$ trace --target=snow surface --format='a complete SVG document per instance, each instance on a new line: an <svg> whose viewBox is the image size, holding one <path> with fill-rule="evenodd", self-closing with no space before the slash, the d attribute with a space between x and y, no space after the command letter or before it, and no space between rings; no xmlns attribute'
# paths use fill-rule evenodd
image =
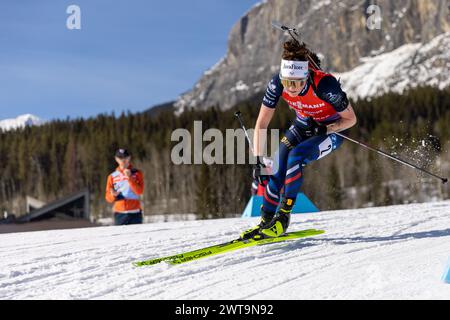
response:
<svg viewBox="0 0 450 320"><path fill-rule="evenodd" d="M0 235L0 299L351 299L450 299L450 285L441 281L450 253L450 201L431 203L335 211L296 215L292 217L291 230L314 228L327 230L323 235L291 242L252 247L175 266L163 264L140 268L132 267L131 262L138 260L177 253L230 240L242 230L255 224L258 218L185 221L128 226L46 231Z"/></svg>
<svg viewBox="0 0 450 320"><path fill-rule="evenodd" d="M186 214L163 214L155 215L157 214L148 215L144 215L144 223L160 223L164 222L187 221L191 221L196 220L196 215L193 213L190 213ZM112 217L108 217L106 218L102 218L95 221L95 223L96 223L103 226L110 226L114 225L114 218Z"/></svg>
<svg viewBox="0 0 450 320"><path fill-rule="evenodd" d="M27 126L38 125L42 125L45 121L34 115L30 114L25 114L17 117L13 119L10 119L0 120L0 129L7 131Z"/></svg>

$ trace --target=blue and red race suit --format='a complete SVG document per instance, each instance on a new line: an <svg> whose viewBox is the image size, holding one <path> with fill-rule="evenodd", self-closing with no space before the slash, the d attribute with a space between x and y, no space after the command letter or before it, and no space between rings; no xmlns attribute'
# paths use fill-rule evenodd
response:
<svg viewBox="0 0 450 320"><path fill-rule="evenodd" d="M281 96L288 104L297 114L297 118L306 119L306 117L312 117L319 122L334 122L340 118L338 112L344 111L348 105L348 100L346 94L342 90L340 84L335 77L330 74L325 73L321 71L314 71L310 70L310 75L306 84L302 91L298 96L292 97L285 92L278 74L273 77L269 83L262 103L267 107L271 108L275 108Z"/></svg>
<svg viewBox="0 0 450 320"><path fill-rule="evenodd" d="M268 212L275 212L280 200L280 192L284 186L284 197L295 199L303 181L303 167L309 162L320 159L338 148L343 142L342 138L334 134L317 136L307 139L301 136L300 129L307 125L306 118L311 117L318 122L325 124L333 123L341 118L339 113L345 110L349 104L346 94L341 88L340 84L333 75L316 70L310 70L307 83L298 96L292 97L284 90L278 74L273 77L267 87L262 104L269 108L275 108L281 96L295 112L297 116L290 128L286 131L283 140L288 143L281 143L275 159L275 164L272 170L274 174L270 176L270 180L265 189L263 202L264 210Z"/></svg>

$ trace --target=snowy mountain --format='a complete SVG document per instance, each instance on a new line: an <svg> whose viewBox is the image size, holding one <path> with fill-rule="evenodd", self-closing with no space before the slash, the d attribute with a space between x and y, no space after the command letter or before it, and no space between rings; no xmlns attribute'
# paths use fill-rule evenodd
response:
<svg viewBox="0 0 450 320"><path fill-rule="evenodd" d="M130 264L134 261L173 254L219 243L235 238L240 231L257 223L257 218L185 221L128 226L46 231L0 235L0 299L301 299L450 299L450 285L441 281L450 253L450 201L314 213L293 215L290 230L315 228L326 230L325 234L290 242L251 247L174 266L163 263L149 267L135 268Z"/></svg>
<svg viewBox="0 0 450 320"><path fill-rule="evenodd" d="M382 54L373 57L361 58L362 64L348 72L334 75L341 78L342 86L349 96L355 99L360 98L378 96L388 92L394 92L401 93L406 89L426 85L434 86L442 89L450 85L450 32L436 37L426 44L418 43L406 44L390 52Z"/></svg>
<svg viewBox="0 0 450 320"><path fill-rule="evenodd" d="M266 0L251 8L232 28L229 34L227 52L217 63L204 73L190 91L180 95L174 105L177 114L190 107L204 109L214 106L227 109L263 91L270 78L279 70L282 42L289 38L271 27L271 21L276 20L299 29L303 40L322 58L322 66L325 71L342 73L355 71L355 75L363 74L366 82L360 86L372 87L370 80L375 80L374 87L380 87L384 80L393 85L395 90L406 87L407 83L425 81L429 84L441 87L447 83L449 65L448 40L450 29L447 0L413 1L401 1L381 0L375 1L382 13L382 21L379 29L368 30L367 23L369 16L367 9L374 1L348 0L337 1L323 0L318 1L304 0ZM369 75L364 72L370 72L368 57L390 53L392 61L384 63L384 68L375 71L386 71L386 75L391 73L390 67L397 71L392 80L377 74ZM373 88L356 88L359 78L351 77L349 72L348 78L352 78L350 84L358 94L375 92ZM435 38L447 32L443 38ZM373 65L381 60L372 60ZM414 57L416 51L420 56ZM447 47L440 48L441 44Z"/></svg>
<svg viewBox="0 0 450 320"><path fill-rule="evenodd" d="M6 131L15 129L27 126L40 125L44 123L45 123L45 121L36 116L35 116L31 114L23 114L25 115L21 115L14 119L10 119L0 120L0 129Z"/></svg>

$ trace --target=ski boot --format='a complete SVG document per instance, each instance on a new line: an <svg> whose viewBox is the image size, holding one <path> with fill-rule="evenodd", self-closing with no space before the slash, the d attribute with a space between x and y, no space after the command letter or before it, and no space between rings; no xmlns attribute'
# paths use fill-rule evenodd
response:
<svg viewBox="0 0 450 320"><path fill-rule="evenodd" d="M262 236L269 237L278 237L285 233L290 223L290 219L291 213L294 203L294 199L290 198L284 198L281 204L277 214L269 224L261 228L260 232Z"/></svg>
<svg viewBox="0 0 450 320"><path fill-rule="evenodd" d="M262 205L261 206L260 210L261 214L261 219L260 223L256 226L245 231L240 234L240 239L246 240L249 239L256 237L254 236L259 236L259 231L260 233L261 228L267 226L272 220L275 215L275 213L265 211Z"/></svg>

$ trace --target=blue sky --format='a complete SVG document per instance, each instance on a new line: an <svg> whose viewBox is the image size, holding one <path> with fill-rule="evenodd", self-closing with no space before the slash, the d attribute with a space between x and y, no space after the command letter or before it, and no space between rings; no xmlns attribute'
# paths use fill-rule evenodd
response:
<svg viewBox="0 0 450 320"><path fill-rule="evenodd" d="M140 111L157 104L175 99L178 95L190 89L205 71L219 60L226 52L228 33L241 16L260 0L173 0L169 1L137 0L74 0L70 1L58 0L1 0L0 8L0 119L12 118L25 113L31 113L45 119L87 117L114 111L117 115L123 110ZM81 8L81 30L69 30L66 26L67 15L66 10L73 3Z"/></svg>

